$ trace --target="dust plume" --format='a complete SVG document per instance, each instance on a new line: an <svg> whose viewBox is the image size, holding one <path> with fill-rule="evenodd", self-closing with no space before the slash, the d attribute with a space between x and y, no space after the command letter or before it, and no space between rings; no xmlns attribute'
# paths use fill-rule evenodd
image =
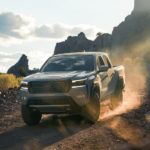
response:
<svg viewBox="0 0 150 150"><path fill-rule="evenodd" d="M116 49L111 51L114 52L110 54L110 55L113 60L113 64L121 64L125 66L126 85L124 95L124 100L122 105L115 110L113 111L109 111L103 114L100 118L100 120L104 120L112 117L116 115L120 115L121 114L126 113L134 109L137 109L143 102L143 97L146 93L147 79L149 74L148 73L149 68L150 66L150 62L149 58L150 54L150 39L148 40L142 41L128 46L124 49Z"/></svg>

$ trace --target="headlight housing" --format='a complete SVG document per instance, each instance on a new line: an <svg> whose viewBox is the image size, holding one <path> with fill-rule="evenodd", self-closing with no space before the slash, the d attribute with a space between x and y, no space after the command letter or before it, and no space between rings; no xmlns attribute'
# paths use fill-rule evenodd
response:
<svg viewBox="0 0 150 150"><path fill-rule="evenodd" d="M72 86L80 86L85 85L86 79L82 79L78 80L72 80Z"/></svg>
<svg viewBox="0 0 150 150"><path fill-rule="evenodd" d="M28 88L28 82L24 81L21 81L20 89L21 88L29 89Z"/></svg>

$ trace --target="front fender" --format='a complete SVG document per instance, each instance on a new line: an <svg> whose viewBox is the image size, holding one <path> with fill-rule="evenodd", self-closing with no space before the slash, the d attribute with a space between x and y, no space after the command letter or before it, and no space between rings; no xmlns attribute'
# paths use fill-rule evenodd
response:
<svg viewBox="0 0 150 150"><path fill-rule="evenodd" d="M90 99L92 97L94 92L96 91L99 95L100 98L101 93L100 95L101 90L100 92L101 86L101 80L99 76L96 76L92 83L90 90L90 94L89 97Z"/></svg>

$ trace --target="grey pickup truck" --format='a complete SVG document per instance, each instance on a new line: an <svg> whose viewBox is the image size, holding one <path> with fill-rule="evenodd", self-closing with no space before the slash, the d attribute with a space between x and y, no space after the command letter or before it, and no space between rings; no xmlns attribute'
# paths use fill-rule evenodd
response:
<svg viewBox="0 0 150 150"><path fill-rule="evenodd" d="M113 66L107 54L100 52L82 52L80 53L75 53L61 54L55 55L49 58L43 65L38 73L25 77L21 83L20 92L21 90L21 107L22 117L24 121L27 125L35 125L39 123L43 114L76 114L81 115L94 122L98 120L100 113L100 106L106 99L110 98L110 104L113 109L120 104L123 100L123 91L125 87L125 78L124 67L122 66L113 67Z"/></svg>

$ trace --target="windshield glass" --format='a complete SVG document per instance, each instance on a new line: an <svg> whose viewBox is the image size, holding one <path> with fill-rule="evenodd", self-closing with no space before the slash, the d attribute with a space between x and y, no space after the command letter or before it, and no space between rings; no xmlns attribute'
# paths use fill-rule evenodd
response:
<svg viewBox="0 0 150 150"><path fill-rule="evenodd" d="M76 55L72 56L59 56L51 57L46 64L42 67L41 72L45 72L60 71L93 71L94 69L94 56L90 55Z"/></svg>

